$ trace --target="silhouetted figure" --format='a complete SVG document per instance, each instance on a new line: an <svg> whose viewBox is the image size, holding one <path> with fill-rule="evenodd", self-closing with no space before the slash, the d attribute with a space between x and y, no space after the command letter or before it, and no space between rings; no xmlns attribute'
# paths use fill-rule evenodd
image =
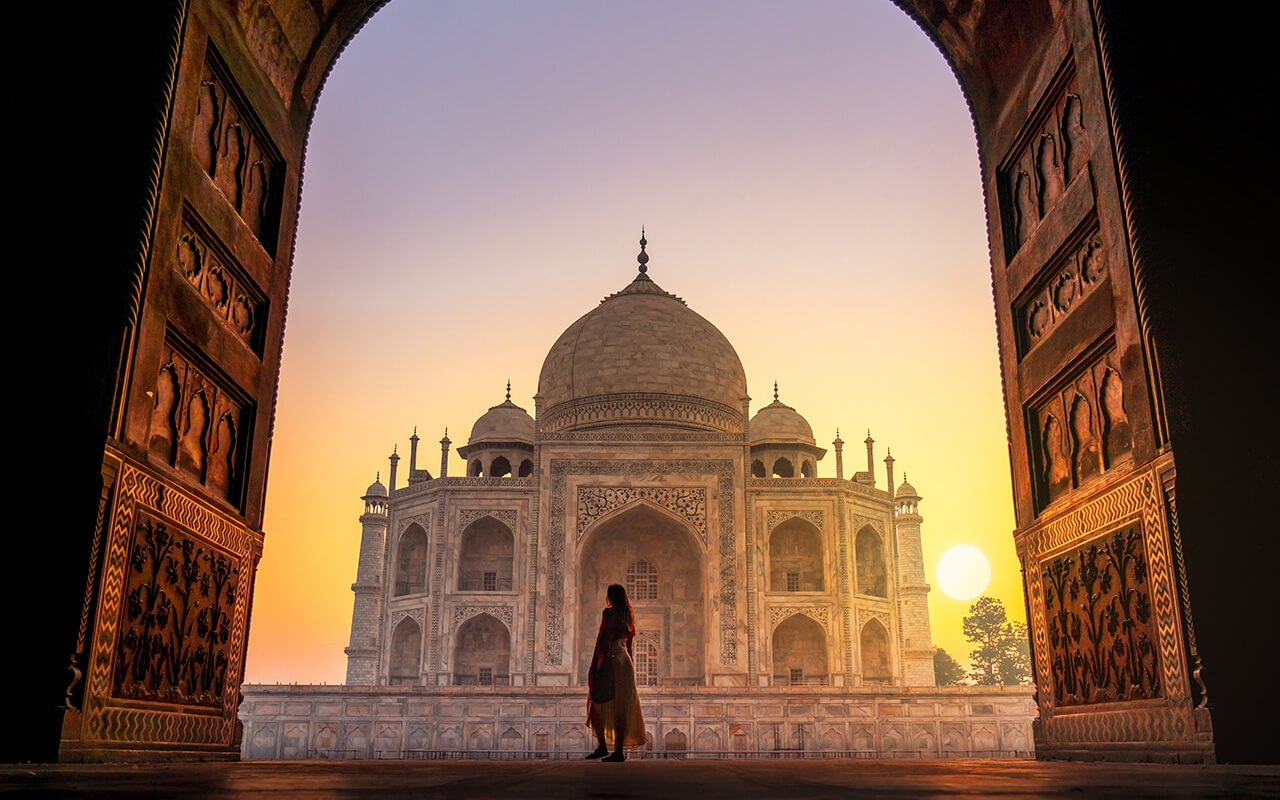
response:
<svg viewBox="0 0 1280 800"><path fill-rule="evenodd" d="M589 704L587 723L595 734L599 746L586 757L590 759L604 757L603 761L625 761L624 748L642 746L646 740L645 727L637 693L631 644L636 634L633 613L624 586L612 583L607 589L607 606L604 610L588 674ZM613 740L614 752L608 756L608 740Z"/></svg>

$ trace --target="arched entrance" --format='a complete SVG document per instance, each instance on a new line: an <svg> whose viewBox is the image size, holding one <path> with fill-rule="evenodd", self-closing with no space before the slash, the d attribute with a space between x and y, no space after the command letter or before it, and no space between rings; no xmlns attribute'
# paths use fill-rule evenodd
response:
<svg viewBox="0 0 1280 800"><path fill-rule="evenodd" d="M796 614L782 621L774 630L772 638L773 676L775 685L796 687L828 685L829 677L828 652L826 632L818 622L803 614Z"/></svg>
<svg viewBox="0 0 1280 800"><path fill-rule="evenodd" d="M1189 28L1177 10L1150 11L1107 0L1081 4L904 2L904 6L947 55L973 109L985 186L1018 518L1042 698L1049 698L1061 677L1043 646L1042 584L1055 559L1042 559L1043 534L1127 496L1143 497L1140 530L1151 547L1154 591L1163 597L1161 704L1134 709L1147 722L1200 733L1172 744L1185 759L1207 753L1207 699L1199 671L1201 653L1215 679L1215 726L1230 758L1274 757L1257 749L1267 738L1250 676L1253 664L1237 630L1266 628L1260 612L1238 601L1242 584L1261 597L1271 558L1242 559L1214 535L1237 490L1221 464L1267 483L1274 475L1251 426L1270 420L1258 366L1269 317L1261 295L1205 274L1204 263L1266 264L1259 172L1236 137L1254 126L1187 111L1187 84L1226 97L1263 97L1258 70L1238 68L1260 34L1227 11L1204 10L1195 21L1199 58L1171 57L1163 47ZM232 684L241 671L252 571L260 551L263 496L304 146L310 111L336 55L378 4L358 0L326 7L264 2L261 14L243 16L221 3L171 4L161 13L117 7L85 10L81 26L64 30L76 63L119 91L70 104L48 91L66 132L92 117L102 138L93 147L113 157L88 170L65 158L68 180L48 179L49 186L77 185L100 202L75 218L76 236L94 243L100 269L68 268L57 291L84 314L42 350L60 354L59 369L45 372L49 412L66 443L39 473L70 472L67 520L59 534L32 543L29 563L76 562L54 575L30 575L32 595L47 598L45 619L22 624L19 649L33 658L29 713L45 761L57 745L70 640L77 672L119 656L115 643L89 635L102 629L95 605L106 569L97 542L136 509L116 480L146 478L209 513L188 517L181 536L208 545L231 523L244 543L234 554L242 582L236 632L225 649ZM264 275L261 295L205 306L183 300L167 278L183 216L205 179L230 201L205 232ZM205 366L210 381L234 384L208 419L245 421L221 432L199 418L218 402L193 392L180 398L198 436L172 475L148 454L156 382L168 363ZM1069 385L1096 408L1076 415L1081 443L1128 426L1132 446L1095 479L1088 463L1073 470L1081 486L1056 492L1038 487L1034 464L1054 463L1044 430L1070 435L1058 389ZM1039 306L1042 276L1088 275L1092 222L1098 225L1107 290L1059 294L1065 312ZM216 101L238 100L218 117L235 132L216 139L200 133L201 93ZM1079 708L1057 720L1044 699L1044 747L1071 740L1071 725L1093 713ZM221 441L237 443L229 480L192 477ZM1146 727L1109 731L1110 740L1089 745L1096 756L1142 744ZM1099 417L1096 385L1109 369L1117 373L1123 395L1101 395L1125 419ZM1077 112L1089 135L1088 167L1079 172L1070 140ZM170 330L182 330L201 356L189 362L165 342ZM33 241L58 242L68 221L48 214ZM1232 347L1204 341L1203 330L1234 330ZM73 728L64 757L83 757L78 731ZM1227 115L1248 115L1249 102L1222 102ZM133 59L103 59L127 39ZM1077 527L1081 549L1105 533ZM1191 629L1191 589L1197 592L1199 631ZM1211 196L1239 197L1239 203L1187 203ZM162 712L146 711L152 730L167 725ZM71 707L83 706L83 683L72 687ZM79 250L49 256L75 266ZM220 55L205 59L211 38Z"/></svg>
<svg viewBox="0 0 1280 800"><path fill-rule="evenodd" d="M459 553L457 587L459 591L492 592L509 592L512 588L514 553L514 534L504 523L490 516L485 516L469 525L462 533Z"/></svg>
<svg viewBox="0 0 1280 800"><path fill-rule="evenodd" d="M811 523L796 516L777 526L769 535L769 592L822 592L825 584L823 545L820 531Z"/></svg>
<svg viewBox="0 0 1280 800"><path fill-rule="evenodd" d="M597 634L607 586L615 582L627 586L636 619L637 631L644 635L646 678L654 683L702 684L705 679L706 622L704 554L684 523L642 502L604 519L589 531L579 554L578 679L584 682Z"/></svg>
<svg viewBox="0 0 1280 800"><path fill-rule="evenodd" d="M453 676L452 683L456 685L474 685L485 686L506 685L510 684L511 638L509 629L498 619L487 613L482 613L468 619L457 629L454 639Z"/></svg>

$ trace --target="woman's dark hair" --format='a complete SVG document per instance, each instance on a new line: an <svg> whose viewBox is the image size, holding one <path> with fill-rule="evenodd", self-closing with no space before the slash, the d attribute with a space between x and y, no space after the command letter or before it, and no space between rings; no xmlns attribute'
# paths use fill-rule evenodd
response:
<svg viewBox="0 0 1280 800"><path fill-rule="evenodd" d="M614 611L615 618L618 622L619 627L625 627L628 632L634 632L635 626L634 615L624 585L614 583L608 586L606 594L608 600Z"/></svg>

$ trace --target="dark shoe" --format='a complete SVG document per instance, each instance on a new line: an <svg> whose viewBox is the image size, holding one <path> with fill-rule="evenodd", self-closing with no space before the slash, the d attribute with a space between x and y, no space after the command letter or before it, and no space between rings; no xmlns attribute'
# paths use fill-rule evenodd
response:
<svg viewBox="0 0 1280 800"><path fill-rule="evenodd" d="M586 760L597 759L607 755L609 751L604 747L599 747L585 757Z"/></svg>
<svg viewBox="0 0 1280 800"><path fill-rule="evenodd" d="M602 758L602 762L620 762L625 761L625 754L620 750L613 753Z"/></svg>

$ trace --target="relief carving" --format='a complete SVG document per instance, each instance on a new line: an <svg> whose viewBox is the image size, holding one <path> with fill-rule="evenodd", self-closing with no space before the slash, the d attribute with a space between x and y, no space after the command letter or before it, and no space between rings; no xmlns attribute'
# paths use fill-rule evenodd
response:
<svg viewBox="0 0 1280 800"><path fill-rule="evenodd" d="M1041 135L1037 149L1036 170L1039 187L1039 213L1043 217L1063 192L1063 180L1060 169L1055 138L1050 134Z"/></svg>
<svg viewBox="0 0 1280 800"><path fill-rule="evenodd" d="M1063 449L1062 432L1061 425L1056 416L1048 413L1043 425L1042 458L1043 462L1042 473L1048 501L1051 501L1064 494L1070 489L1069 473Z"/></svg>
<svg viewBox="0 0 1280 800"><path fill-rule="evenodd" d="M1078 239L1076 244L1068 246L1064 255L1048 263L1041 278L1031 284L1029 289L1014 306L1019 329L1018 344L1020 357L1024 356L1061 323L1096 287L1105 273L1106 265L1100 236L1094 227L1097 223L1090 221L1090 228L1094 231Z"/></svg>
<svg viewBox="0 0 1280 800"><path fill-rule="evenodd" d="M1064 159L1068 181L1084 168L1087 162L1090 144L1088 135L1083 123L1081 97L1076 94L1068 94L1064 102L1063 123Z"/></svg>
<svg viewBox="0 0 1280 800"><path fill-rule="evenodd" d="M1084 111L1073 67L1068 63L1030 116L1026 127L1005 159L1000 169L1003 196L1007 205L1006 218L1009 222L1006 263L1031 235L1039 220L1048 215L1071 181L1086 165L1090 146L1085 124Z"/></svg>
<svg viewBox="0 0 1280 800"><path fill-rule="evenodd" d="M124 615L118 641L119 659L115 671L113 693L115 697L215 707L222 706L229 659L228 651L239 576L239 562L211 547L203 546L162 522L143 516L136 526L124 596Z"/></svg>
<svg viewBox="0 0 1280 800"><path fill-rule="evenodd" d="M1020 171L1017 177L1014 194L1015 198L1015 232L1016 240L1019 244L1029 238L1030 232L1038 220L1037 204L1033 198L1032 180L1026 171Z"/></svg>
<svg viewBox="0 0 1280 800"><path fill-rule="evenodd" d="M174 259L174 270L183 277L202 298L214 314L257 354L261 355L260 321L265 318L266 297L240 266L219 244L208 228L188 209L183 218Z"/></svg>
<svg viewBox="0 0 1280 800"><path fill-rule="evenodd" d="M1062 707L1157 697L1161 695L1160 669L1145 553L1140 527L1136 523L1041 564L1050 661L1055 705Z"/></svg>
<svg viewBox="0 0 1280 800"><path fill-rule="evenodd" d="M153 402L149 433L149 450L153 461L178 469L192 481L206 486L216 495L237 503L243 478L245 454L248 450L243 428L250 416L249 405L210 379L171 345L166 346L152 396Z"/></svg>
<svg viewBox="0 0 1280 800"><path fill-rule="evenodd" d="M1124 405L1123 388L1115 349L1108 349L1080 367L1064 381L1062 387L1037 403L1033 412L1040 429L1034 447L1040 508L1073 490L1085 485L1129 455L1132 445L1130 428Z"/></svg>
<svg viewBox="0 0 1280 800"><path fill-rule="evenodd" d="M578 490L577 507L577 535L579 542L594 522L612 512L639 499L648 500L671 511L689 523L697 532L705 544L707 536L707 493L705 488L661 487L598 487L580 486Z"/></svg>
<svg viewBox="0 0 1280 800"><path fill-rule="evenodd" d="M1119 373L1107 366L1102 382L1101 401L1103 416L1103 428L1102 433L1105 467L1109 468L1121 458L1129 452L1131 441L1128 417L1124 407L1123 388Z"/></svg>
<svg viewBox="0 0 1280 800"><path fill-rule="evenodd" d="M278 194L283 171L283 161L233 82L227 69L210 46L202 77L192 135L192 152L195 159L267 250L275 252L275 224L279 209Z"/></svg>
<svg viewBox="0 0 1280 800"><path fill-rule="evenodd" d="M1073 483L1077 487L1098 473L1101 468L1097 438L1094 432L1092 407L1084 395L1077 394L1071 406L1070 419L1072 438L1072 461Z"/></svg>

